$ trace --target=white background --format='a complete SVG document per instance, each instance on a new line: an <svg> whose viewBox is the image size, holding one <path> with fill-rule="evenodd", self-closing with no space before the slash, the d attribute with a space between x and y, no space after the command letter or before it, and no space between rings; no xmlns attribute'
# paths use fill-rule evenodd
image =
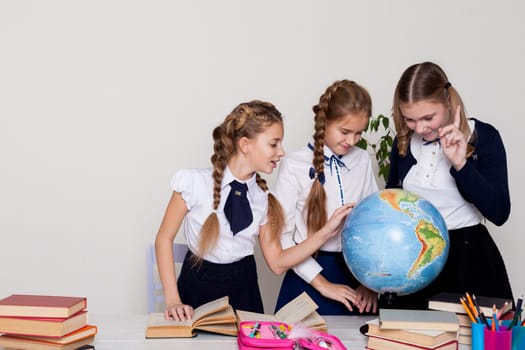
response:
<svg viewBox="0 0 525 350"><path fill-rule="evenodd" d="M390 114L393 89L404 68L427 59L440 64L464 99L468 113L496 126L502 134L507 151L512 202L512 216L503 227L488 226L505 258L516 297L524 292L523 257L524 174L523 96L525 40L525 3L518 0L419 1L415 0L337 1L294 0L290 1L209 0L195 1L0 1L0 298L13 293L42 293L87 296L90 312L139 313L146 311L145 247L153 241L171 192L169 181L174 172L184 167L208 167L211 153L211 131L238 103L256 98L274 102L285 117L285 147L288 152L304 145L312 133L313 119L311 108L328 85L336 79L352 78L368 88L374 101L374 114ZM260 280L268 313L272 311L280 280L269 273L259 256Z"/></svg>

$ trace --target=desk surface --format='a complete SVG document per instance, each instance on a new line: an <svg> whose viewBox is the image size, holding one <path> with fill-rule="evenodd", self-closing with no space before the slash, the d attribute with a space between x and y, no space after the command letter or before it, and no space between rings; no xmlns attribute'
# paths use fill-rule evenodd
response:
<svg viewBox="0 0 525 350"><path fill-rule="evenodd" d="M99 330L94 343L96 350L122 350L126 349L139 350L201 349L226 350L237 349L237 338L233 337L201 332L195 338L149 339L144 338L147 317L143 315L119 316L112 316L90 315L89 322L97 326ZM348 349L364 349L366 344L366 337L359 332L359 327L372 317L323 316L327 322L330 332L340 338Z"/></svg>
<svg viewBox="0 0 525 350"><path fill-rule="evenodd" d="M238 350L236 337L225 336L201 332L194 338L149 339L145 339L145 330L147 322L147 315L103 315L89 314L89 323L98 326L98 332L94 343L96 350L178 350L193 349L206 350L210 349L217 350ZM359 327L374 317L360 316L322 316L326 321L331 334L336 335L349 350L365 349L367 338L359 332ZM470 346L460 346L460 350L468 350Z"/></svg>

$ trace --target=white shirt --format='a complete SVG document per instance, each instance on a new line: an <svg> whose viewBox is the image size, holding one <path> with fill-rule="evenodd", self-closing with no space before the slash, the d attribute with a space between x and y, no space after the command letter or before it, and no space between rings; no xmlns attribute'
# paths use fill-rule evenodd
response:
<svg viewBox="0 0 525 350"><path fill-rule="evenodd" d="M313 182L319 180L310 178L309 171L312 166L313 151L306 146L304 148L285 157L281 161L273 193L279 200L285 212L285 228L281 238L282 248L288 248L307 239L306 216L304 212L305 204ZM328 217L344 203L358 202L365 197L378 190L374 175L372 170L370 157L367 152L357 147L352 147L349 152L339 159L347 166L339 166L333 161L331 169L326 160L324 169L325 181L324 187L327 197L327 211ZM323 269L312 257L294 267L294 271L308 283ZM337 252L342 251L340 233L322 245L321 250ZM324 156L330 158L334 153L325 145ZM339 186L338 171L341 184Z"/></svg>
<svg viewBox="0 0 525 350"><path fill-rule="evenodd" d="M410 144L410 150L417 162L409 171L403 181L403 188L407 190L418 194L432 203L439 211L443 217L449 230L475 225L480 223L482 219L482 215L474 205L468 202L463 198L458 189L454 179L450 173L451 163L445 155L438 141L425 145L421 136L414 133L411 137ZM474 130L474 121L469 119L469 124L470 130Z"/></svg>
<svg viewBox="0 0 525 350"><path fill-rule="evenodd" d="M260 226L266 223L267 217L267 194L257 185L255 175L246 182L235 179L230 170L226 167L222 181L220 202L217 211L220 229L219 236L217 243L202 259L215 263L231 263L253 254L259 232ZM183 223L185 237L189 249L195 254L198 250L198 244L201 228L213 209L213 189L212 168L205 169L184 169L179 171L173 176L171 183L173 190L180 193L185 201L188 210ZM230 225L224 214L224 205L231 189L229 184L233 179L242 183L246 183L248 187L247 197L249 201L253 216L253 221L251 225L234 235L231 231Z"/></svg>

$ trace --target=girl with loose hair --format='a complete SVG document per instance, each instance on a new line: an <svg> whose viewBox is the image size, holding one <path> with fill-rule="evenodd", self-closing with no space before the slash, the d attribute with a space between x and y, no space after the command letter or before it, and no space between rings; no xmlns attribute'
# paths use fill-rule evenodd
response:
<svg viewBox="0 0 525 350"><path fill-rule="evenodd" d="M448 259L440 275L428 286L419 292L394 300L397 306L411 308L426 308L429 297L440 292L472 293L476 295L512 299L512 293L504 262L498 249L482 221L487 219L500 227L510 215L510 200L505 149L499 133L493 126L474 118L467 118L461 97L441 67L431 62L423 62L411 66L404 71L396 87L393 102L393 114L397 135L394 142L390 159L392 164L386 188L403 188L420 195L433 203L444 218L449 231L450 245Z"/></svg>
<svg viewBox="0 0 525 350"><path fill-rule="evenodd" d="M254 248L258 239L265 259L274 273L281 273L314 252L328 239L334 236L337 229L350 210L350 206L342 207L331 219L324 229L300 246L283 251L280 242L280 235L283 225L283 213L280 204L269 191L265 181L257 172L272 173L284 153L282 146L283 126L281 114L271 103L256 100L238 105L213 132L214 152L211 158L212 168L202 169L184 169L177 172L171 180L173 192L155 241L157 261L166 304L165 317L177 320L189 319L193 313L193 309L207 302L227 295L233 308L257 312L264 312L258 284L255 260L253 256ZM177 233L182 223L187 244L189 249L182 266L178 281L175 275L172 246Z"/></svg>
<svg viewBox="0 0 525 350"><path fill-rule="evenodd" d="M285 213L285 225L281 240L283 247L291 247L302 242L324 228L329 215L345 205L353 205L368 195L378 190L371 166L371 160L367 152L355 146L368 124L372 109L371 99L366 89L353 81L339 80L329 86L313 109L315 122L313 140L300 150L282 159L275 186L274 193L281 203ZM287 272L282 283L276 307L277 310L305 290L319 306L318 312L322 314L354 314L366 312L376 312L378 295L359 283L351 273L345 263L342 254L340 227L336 236L328 241L313 255Z"/></svg>

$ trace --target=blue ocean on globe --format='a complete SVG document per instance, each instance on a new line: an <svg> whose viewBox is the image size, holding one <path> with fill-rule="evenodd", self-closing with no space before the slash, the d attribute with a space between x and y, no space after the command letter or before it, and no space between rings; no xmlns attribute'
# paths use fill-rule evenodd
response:
<svg viewBox="0 0 525 350"><path fill-rule="evenodd" d="M410 294L422 289L433 281L444 267L449 252L449 234L444 220L439 212L430 202L419 196L408 191L397 189L387 189L370 195L360 202L346 219L342 233L342 250L346 263L353 274L363 285L379 293L394 293L398 295Z"/></svg>

